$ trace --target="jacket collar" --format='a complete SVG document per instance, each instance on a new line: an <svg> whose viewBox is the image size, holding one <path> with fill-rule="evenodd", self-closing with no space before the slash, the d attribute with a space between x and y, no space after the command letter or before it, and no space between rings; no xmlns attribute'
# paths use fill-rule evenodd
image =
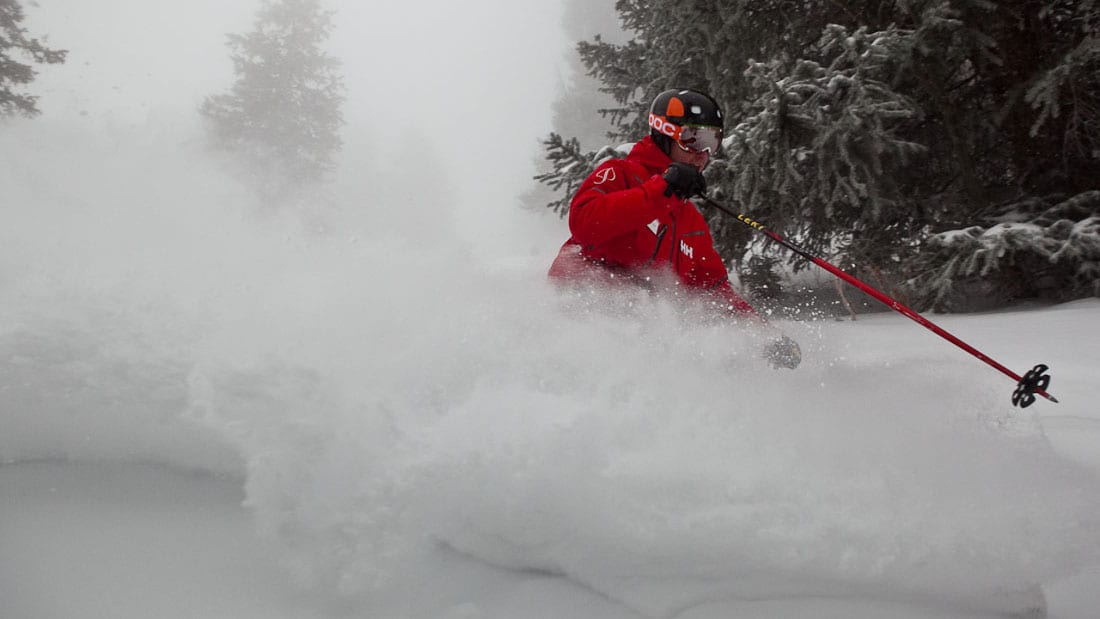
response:
<svg viewBox="0 0 1100 619"><path fill-rule="evenodd" d="M671 162L669 156L660 149L653 140L651 136L646 136L634 145L627 158L641 164L652 174L659 174L664 172L668 167Z"/></svg>

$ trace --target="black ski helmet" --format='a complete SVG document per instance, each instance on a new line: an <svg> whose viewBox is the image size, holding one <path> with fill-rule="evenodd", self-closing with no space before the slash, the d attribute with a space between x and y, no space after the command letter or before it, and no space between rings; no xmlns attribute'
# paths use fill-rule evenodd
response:
<svg viewBox="0 0 1100 619"><path fill-rule="evenodd" d="M714 127L723 130L723 115L718 103L710 96L702 92L688 89L671 89L658 94L651 105L648 122L653 140L667 155L670 151L677 127L694 126Z"/></svg>

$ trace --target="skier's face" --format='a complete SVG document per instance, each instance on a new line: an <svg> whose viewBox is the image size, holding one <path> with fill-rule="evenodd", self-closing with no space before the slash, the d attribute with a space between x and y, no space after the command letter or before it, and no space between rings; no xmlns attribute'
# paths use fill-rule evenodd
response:
<svg viewBox="0 0 1100 619"><path fill-rule="evenodd" d="M685 150L673 141L669 154L672 161L686 163L693 166L701 172L709 162L709 152L705 151L697 151Z"/></svg>

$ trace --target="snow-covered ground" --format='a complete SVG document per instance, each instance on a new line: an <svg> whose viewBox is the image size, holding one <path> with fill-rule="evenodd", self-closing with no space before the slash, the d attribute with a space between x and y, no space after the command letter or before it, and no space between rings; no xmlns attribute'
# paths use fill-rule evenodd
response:
<svg viewBox="0 0 1100 619"><path fill-rule="evenodd" d="M575 334L495 321L438 341L437 356L417 331L398 334L418 351L394 351L388 363L365 351L358 361L364 400L345 397L357 389L291 357L248 369L211 368L175 357L179 371L164 371L167 360L131 341L24 323L0 336L0 403L5 413L0 490L5 507L0 527L0 591L5 617L681 617L978 617L1005 601L987 593L1032 582L1044 584L1052 618L1095 617L1100 581L1096 519L1100 416L1091 404L1098 349L1092 330L1100 303L1089 301L1041 310L947 318L940 322L1020 366L1040 358L1054 366L1060 406L1040 402L1024 413L1006 403L1010 386L902 318L883 314L850 322L783 325L807 344L807 362L795 373L769 371L737 354L720 360L716 346L645 344L647 325L581 321ZM1036 343L1027 343L1034 322L1046 321ZM598 346L612 347L617 363L598 355Z"/></svg>

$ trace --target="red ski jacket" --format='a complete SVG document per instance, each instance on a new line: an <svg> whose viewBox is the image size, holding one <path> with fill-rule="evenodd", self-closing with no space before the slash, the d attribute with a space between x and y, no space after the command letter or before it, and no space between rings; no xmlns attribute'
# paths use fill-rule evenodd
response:
<svg viewBox="0 0 1100 619"><path fill-rule="evenodd" d="M668 185L662 176L672 160L648 136L635 144L626 159L612 159L600 164L582 184L571 202L569 213L569 225L572 236L562 247L549 272L552 280L575 281L590 277L611 274L641 282L648 281L647 275L662 271L672 271L688 288L710 295L727 311L759 318L754 309L732 289L722 259L715 249L708 225L692 203L664 193Z"/></svg>

